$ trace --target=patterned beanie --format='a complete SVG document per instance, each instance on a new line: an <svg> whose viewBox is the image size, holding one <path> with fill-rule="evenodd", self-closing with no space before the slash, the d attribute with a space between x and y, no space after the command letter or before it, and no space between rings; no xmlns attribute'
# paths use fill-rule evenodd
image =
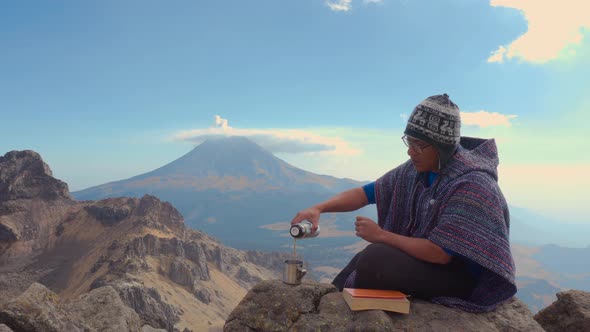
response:
<svg viewBox="0 0 590 332"><path fill-rule="evenodd" d="M453 155L459 145L461 120L459 107L450 100L449 96L446 94L432 96L427 98L415 107L411 115L408 120L404 134L434 145L439 154L440 164L441 170L446 165L448 161Z"/></svg>

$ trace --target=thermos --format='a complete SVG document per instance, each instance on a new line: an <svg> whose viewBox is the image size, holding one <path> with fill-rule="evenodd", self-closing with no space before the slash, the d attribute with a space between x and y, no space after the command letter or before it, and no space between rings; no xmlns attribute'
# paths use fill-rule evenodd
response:
<svg viewBox="0 0 590 332"><path fill-rule="evenodd" d="M319 224L316 232L312 231L312 227L313 225L311 222L307 221L302 221L302 222L292 225L290 229L290 235L294 238L298 239L303 238L310 238L318 236L320 232L320 229Z"/></svg>

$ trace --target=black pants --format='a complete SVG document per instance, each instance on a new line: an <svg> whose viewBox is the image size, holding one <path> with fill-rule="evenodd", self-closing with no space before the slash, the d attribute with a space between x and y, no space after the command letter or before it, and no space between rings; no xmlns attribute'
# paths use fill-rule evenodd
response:
<svg viewBox="0 0 590 332"><path fill-rule="evenodd" d="M371 244L362 251L355 255L349 263L336 277L332 282L339 290L343 289L346 280L352 271L356 270L355 288L384 289L398 290L404 293L423 299L429 299L434 297L447 296L463 298L469 296L475 285L475 280L469 273L466 266L461 259L456 257L448 264L438 264L426 262L413 257L396 248L383 244Z"/></svg>

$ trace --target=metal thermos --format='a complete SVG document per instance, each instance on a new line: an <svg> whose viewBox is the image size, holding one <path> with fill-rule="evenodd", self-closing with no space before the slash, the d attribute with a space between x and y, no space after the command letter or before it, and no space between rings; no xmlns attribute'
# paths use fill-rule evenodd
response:
<svg viewBox="0 0 590 332"><path fill-rule="evenodd" d="M303 238L310 238L318 236L320 232L320 229L319 224L317 230L313 233L312 228L313 224L311 222L307 221L302 221L302 222L292 225L290 229L290 235L294 238L298 239Z"/></svg>

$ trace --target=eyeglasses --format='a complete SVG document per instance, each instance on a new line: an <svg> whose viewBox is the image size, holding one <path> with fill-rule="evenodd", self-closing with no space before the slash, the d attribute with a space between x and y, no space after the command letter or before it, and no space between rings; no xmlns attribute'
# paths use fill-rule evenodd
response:
<svg viewBox="0 0 590 332"><path fill-rule="evenodd" d="M433 144L427 144L423 142L423 144L419 144L418 142L422 142L422 141L408 137L409 136L405 135L401 137L401 138L405 145L410 148L417 152L418 154L422 154L424 149L425 149L432 145Z"/></svg>

